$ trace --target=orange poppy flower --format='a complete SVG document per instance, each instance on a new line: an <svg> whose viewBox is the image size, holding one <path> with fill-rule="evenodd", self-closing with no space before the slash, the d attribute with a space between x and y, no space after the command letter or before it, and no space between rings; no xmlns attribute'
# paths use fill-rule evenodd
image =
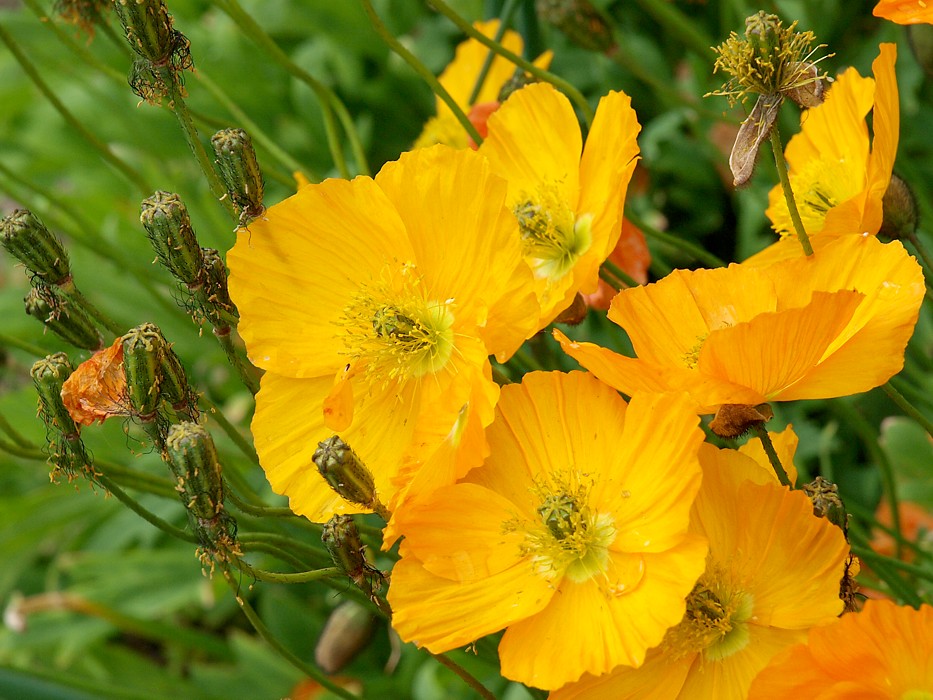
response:
<svg viewBox="0 0 933 700"><path fill-rule="evenodd" d="M862 392L883 384L903 367L904 348L914 329L924 293L923 271L898 241L885 244L870 236L844 236L808 257L801 255L763 267L734 264L726 268L688 271L678 270L658 282L621 291L612 302L608 317L627 331L638 359L626 357L594 344L573 342L559 331L553 331L565 351L607 383L626 394L647 391L688 391L700 413L713 413L723 404L757 405L764 402L842 396Z"/></svg>
<svg viewBox="0 0 933 700"><path fill-rule="evenodd" d="M112 416L123 416L130 415L131 409L128 401L126 379L123 366L123 347L124 337L117 338L111 346L95 353L87 360L79 365L63 384L61 393L63 402L75 423L87 426L92 425L95 421L102 422Z"/></svg>
<svg viewBox="0 0 933 700"><path fill-rule="evenodd" d="M884 18L896 23L904 25L923 23L933 23L933 3L928 0L880 0L873 10L873 16Z"/></svg>
<svg viewBox="0 0 933 700"><path fill-rule="evenodd" d="M639 284L644 285L648 280L648 273L651 257L644 234L633 224L628 219L623 218L620 237L613 251L608 259ZM600 278L597 291L591 294L582 295L588 307L602 310L608 310L612 299L618 291Z"/></svg>

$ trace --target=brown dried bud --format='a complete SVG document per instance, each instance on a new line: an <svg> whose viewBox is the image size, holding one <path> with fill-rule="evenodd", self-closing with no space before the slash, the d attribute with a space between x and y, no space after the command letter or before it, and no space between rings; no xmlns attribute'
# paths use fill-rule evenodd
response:
<svg viewBox="0 0 933 700"><path fill-rule="evenodd" d="M319 667L327 674L337 673L358 655L371 638L375 627L376 618L370 611L354 601L348 600L337 606L330 614L315 647L315 660Z"/></svg>
<svg viewBox="0 0 933 700"><path fill-rule="evenodd" d="M709 426L713 433L720 437L727 438L734 438L742 435L757 424L762 424L773 418L773 411L768 403L764 403L754 406L739 404L725 404L720 407Z"/></svg>
<svg viewBox="0 0 933 700"><path fill-rule="evenodd" d="M760 146L769 137L774 124L777 118L783 98L780 94L769 94L759 96L751 112L743 122L738 133L730 156L729 163L734 179L734 186L741 187L748 183L753 174Z"/></svg>
<svg viewBox="0 0 933 700"><path fill-rule="evenodd" d="M837 485L818 476L811 482L801 487L813 504L813 512L815 516L827 519L838 527L847 535L848 516L844 505L838 493Z"/></svg>

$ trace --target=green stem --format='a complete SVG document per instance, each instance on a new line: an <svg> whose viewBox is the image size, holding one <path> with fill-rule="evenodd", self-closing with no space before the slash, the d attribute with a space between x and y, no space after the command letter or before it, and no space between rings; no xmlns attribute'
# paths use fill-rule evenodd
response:
<svg viewBox="0 0 933 700"><path fill-rule="evenodd" d="M24 351L38 358L44 357L48 354L47 350L15 337L0 333L0 346L14 347Z"/></svg>
<svg viewBox="0 0 933 700"><path fill-rule="evenodd" d="M613 262L608 259L603 262L603 266L611 273L611 275L628 287L635 287L640 286L638 282ZM621 289L621 287L616 287L617 289Z"/></svg>
<svg viewBox="0 0 933 700"><path fill-rule="evenodd" d="M48 458L41 450L35 447L29 447L13 443L0 440L0 450L14 456L24 459L36 461L44 461Z"/></svg>
<svg viewBox="0 0 933 700"><path fill-rule="evenodd" d="M20 447L27 448L35 448L36 446L18 432L10 422L5 417L1 412L0 414L0 431L6 433L14 443Z"/></svg>
<svg viewBox="0 0 933 700"><path fill-rule="evenodd" d="M588 127L592 124L594 112L582 94L570 83L551 73L536 66L531 62L506 49L484 35L460 16L443 0L429 0L430 4L457 26L463 33L494 51L525 71L540 80L550 83L563 92L576 103L580 110Z"/></svg>
<svg viewBox="0 0 933 700"><path fill-rule="evenodd" d="M776 475L781 484L791 489L795 488L789 478L786 471L782 465L771 440L764 423L755 423L753 427L760 441Z"/></svg>
<svg viewBox="0 0 933 700"><path fill-rule="evenodd" d="M713 43L712 39L697 29L698 23L694 20L688 17L672 3L662 2L655 0L636 0L638 4L664 28L667 34L677 38L707 63L711 66L715 60L711 47Z"/></svg>
<svg viewBox="0 0 933 700"><path fill-rule="evenodd" d="M898 569L919 578L929 581L933 581L933 572L927 568L908 563L897 559L881 555L867 547L852 545L851 548L852 553L868 562L881 562L893 568Z"/></svg>
<svg viewBox="0 0 933 700"><path fill-rule="evenodd" d="M911 540L904 538L902 534L890 527L879 522L871 511L850 500L846 505L847 510L859 519L850 521L850 534L853 528L857 528L860 538L866 543L871 540L870 529L878 529L887 534L896 540L900 540L903 546L911 550L917 558L933 559L933 552L929 552ZM863 521L871 528L866 531L859 521Z"/></svg>
<svg viewBox="0 0 933 700"><path fill-rule="evenodd" d="M648 237L667 244L690 255L695 259L711 267L726 267L726 262L701 246L675 235L661 231L651 226L642 218L630 210L626 210L625 217Z"/></svg>
<svg viewBox="0 0 933 700"><path fill-rule="evenodd" d="M109 23L106 17L102 17L100 22L96 25L125 58L129 60L135 60L136 56L128 44L126 38L117 33Z"/></svg>
<svg viewBox="0 0 933 700"><path fill-rule="evenodd" d="M467 101L467 106L473 106L476 101L485 81L495 56L494 52L488 51ZM500 14L500 19L498 27L492 40L499 45L511 21L511 17L518 5L518 0L507 0Z"/></svg>
<svg viewBox="0 0 933 700"><path fill-rule="evenodd" d="M119 487L113 480L102 474L98 474L97 479L104 488L125 505L156 527L174 537L195 544L199 544L197 537L166 522L142 506Z"/></svg>
<svg viewBox="0 0 933 700"><path fill-rule="evenodd" d="M239 216L202 143L197 129L193 121L183 96L183 91L177 71L168 66L160 69L163 79L170 88L169 105L177 119L188 145L208 183L209 188L214 197L220 201L228 214L235 222L239 222Z"/></svg>
<svg viewBox="0 0 933 700"><path fill-rule="evenodd" d="M295 517L295 513L287 507L276 507L253 505L246 502L238 496L235 492L228 488L226 492L228 498L236 508L247 514L259 517Z"/></svg>
<svg viewBox="0 0 933 700"><path fill-rule="evenodd" d="M138 172L112 152L108 146L79 122L76 118L65 106L39 74L35 67L15 41L10 33L0 23L0 39L9 49L26 74L49 101L66 122L80 134L103 158L120 172L138 189L145 195L154 191Z"/></svg>
<svg viewBox="0 0 933 700"><path fill-rule="evenodd" d="M881 387L888 396L904 413L913 419L924 428L929 435L933 438L933 423L910 403L889 381Z"/></svg>
<svg viewBox="0 0 933 700"><path fill-rule="evenodd" d="M287 169L293 172L299 172L312 181L320 181L320 176L301 165L298 161L291 156L263 131L259 125L251 119L225 91L204 73L203 69L199 69L196 74L196 78L250 135L253 140L267 151L276 160Z"/></svg>
<svg viewBox="0 0 933 700"><path fill-rule="evenodd" d="M64 296L94 319L107 331L115 336L121 336L126 330L103 312L99 309L79 291L71 279L58 287Z"/></svg>
<svg viewBox="0 0 933 700"><path fill-rule="evenodd" d="M461 666L443 654L435 654L425 649L426 652L442 665L450 670L459 677L482 698L485 700L496 700L495 696L487 689L475 678Z"/></svg>
<svg viewBox="0 0 933 700"><path fill-rule="evenodd" d="M288 650L278 641L262 621L247 600L240 595L239 587L228 568L224 567L221 572L233 592L236 600L244 614L262 639L289 663L335 695L346 700L358 700L357 696L335 684L329 679L317 667L307 663Z"/></svg>
<svg viewBox="0 0 933 700"><path fill-rule="evenodd" d="M790 216L794 226L798 240L802 246L806 256L813 256L813 250L800 216L790 182L783 150L783 146L778 126L775 121L770 134L770 141L781 185Z"/></svg>
<svg viewBox="0 0 933 700"><path fill-rule="evenodd" d="M266 543L280 548L287 551L291 550L302 554L308 559L313 562L331 563L331 559L324 551L317 549L292 535L283 535L266 532L243 532L238 535L238 541L245 544ZM317 526L317 536L320 537L321 527Z"/></svg>
<svg viewBox="0 0 933 700"><path fill-rule="evenodd" d="M226 417L222 410L213 402L204 395L202 395L199 400L208 416L216 421L221 428L230 439L251 462L257 465L259 464L258 456L253 447L240 432Z"/></svg>
<svg viewBox="0 0 933 700"><path fill-rule="evenodd" d="M250 369L252 365L238 353L233 343L231 329L228 327L214 327L213 333L223 349L228 361L236 370L242 382L253 396L259 391L259 381Z"/></svg>
<svg viewBox="0 0 933 700"><path fill-rule="evenodd" d="M272 583L292 584L313 582L325 579L343 576L342 572L335 567L331 567L294 573L272 572L256 568L241 559L236 559L233 563L242 571L257 580Z"/></svg>
<svg viewBox="0 0 933 700"><path fill-rule="evenodd" d="M468 117L446 89L426 66L410 51L395 38L381 20L372 5L371 0L361 0L372 25L376 31L389 48L403 59L448 107L456 119L477 145L482 143L483 139Z"/></svg>
<svg viewBox="0 0 933 700"><path fill-rule="evenodd" d="M338 137L334 120L335 113L348 138L360 174L369 175L370 171L363 147L351 117L345 106L335 93L292 61L267 33L242 8L236 0L214 0L215 4L231 18L247 36L288 72L311 88L321 104L325 130L332 157L342 177L346 178L350 176Z"/></svg>
<svg viewBox="0 0 933 700"><path fill-rule="evenodd" d="M244 553L255 552L263 552L272 555L281 561L291 565L298 571L302 571L308 568L306 564L283 548L267 542L258 541L246 542L242 538L238 538L238 542Z"/></svg>
<svg viewBox="0 0 933 700"><path fill-rule="evenodd" d="M917 252L927 269L928 274L933 274L933 259L920 239L916 232L913 232L907 236L907 240L911 243Z"/></svg>

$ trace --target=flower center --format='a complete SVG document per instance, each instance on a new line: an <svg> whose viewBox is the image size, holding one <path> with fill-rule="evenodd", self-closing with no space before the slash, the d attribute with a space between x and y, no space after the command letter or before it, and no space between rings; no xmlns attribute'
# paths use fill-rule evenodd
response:
<svg viewBox="0 0 933 700"><path fill-rule="evenodd" d="M701 653L705 661L720 661L745 648L751 638L748 623L753 613L753 598L745 592L731 590L723 584L722 577L708 571L696 584L686 600L686 611L680 623L666 634L663 645L675 658L691 653Z"/></svg>
<svg viewBox="0 0 933 700"><path fill-rule="evenodd" d="M861 183L855 181L855 174L852 167L846 167L846 163L832 160L814 159L798 172L791 176L791 186L796 198L798 208L805 230L811 235L817 234L823 228L827 214L832 209L856 194L861 187ZM774 229L783 235L790 235L794 230L785 200L782 196L775 206Z"/></svg>
<svg viewBox="0 0 933 700"><path fill-rule="evenodd" d="M344 354L365 365L368 376L387 382L396 379L404 380L438 372L445 367L454 350L454 315L451 309L453 301L439 302L425 298L418 278L411 274L413 267L409 266L404 269L401 284L393 285L379 284L373 288L363 287L344 311L344 317L337 324L343 328Z"/></svg>
<svg viewBox="0 0 933 700"><path fill-rule="evenodd" d="M577 261L592 245L592 214L587 214L577 217L562 199L555 184L541 186L533 195L523 194L512 210L518 221L524 253L536 276L555 280L562 277L573 268Z"/></svg>
<svg viewBox="0 0 933 700"><path fill-rule="evenodd" d="M537 483L533 488L533 495L539 504L536 510L538 518L532 521L511 521L505 524L506 530L524 530L526 535L521 554L529 556L537 573L547 578L563 576L576 583L580 583L607 572L609 565L609 547L616 538L616 529L611 515L594 511L589 504L589 494L592 487L592 482L561 483L559 478Z"/></svg>

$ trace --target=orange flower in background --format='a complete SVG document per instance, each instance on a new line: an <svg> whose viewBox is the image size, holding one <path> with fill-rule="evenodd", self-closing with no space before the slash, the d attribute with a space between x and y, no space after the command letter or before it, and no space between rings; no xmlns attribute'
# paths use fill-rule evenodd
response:
<svg viewBox="0 0 933 700"><path fill-rule="evenodd" d="M608 316L628 333L638 358L630 358L593 344L573 342L558 330L553 331L565 351L601 379L627 395L645 391L686 391L693 397L698 413L713 413L723 404L757 405L764 402L840 396L863 392L882 384L902 368L904 349L914 329L924 293L922 270L899 242L884 244L870 236L844 236L808 257L802 255L764 267L734 264L726 268L688 271L678 270L658 282L621 291L612 302Z"/></svg>
<svg viewBox="0 0 933 700"><path fill-rule="evenodd" d="M640 665L645 654L683 614L686 596L702 570L707 547L702 537L687 535L688 517L700 477L696 451L703 437L685 396L635 396L628 405L611 389L586 373L537 372L524 375L522 383L503 387L495 421L487 430L491 456L462 482L442 489L396 514L397 523L404 537L387 596L394 612L392 624L401 637L438 653L468 644L488 634L507 628L498 649L503 676L549 690L579 677L583 672L602 673L619 664Z"/></svg>
<svg viewBox="0 0 933 700"><path fill-rule="evenodd" d="M928 551L933 551L933 515L928 507L909 501L898 501L898 510L901 533L906 540L914 543ZM878 553L885 556L894 557L897 549L894 538L883 530L875 530L870 544L873 550ZM892 527L891 509L887 500L882 500L877 507L875 517L879 524ZM914 558L913 549L904 547L903 556L906 561L910 561Z"/></svg>
<svg viewBox="0 0 933 700"><path fill-rule="evenodd" d="M861 77L854 68L847 69L832 86L823 104L806 110L801 117L801 131L790 139L785 150L791 184L804 227L815 250L842 235L867 233L876 235L882 224L882 199L889 185L899 140L899 100L895 69L897 50L893 43L880 44L880 53L871 66L875 79ZM769 193L769 206L766 213L782 240L749 259L750 264L765 264L787 257L795 257L802 254L790 217L782 188L777 184ZM874 137L870 142L866 118L871 110Z"/></svg>
<svg viewBox="0 0 933 700"><path fill-rule="evenodd" d="M617 266L639 284L644 285L648 280L648 271L651 260L650 254L644 234L633 224L628 219L623 218L620 236L615 248L607 259ZM597 291L591 294L584 295L584 300L589 307L601 310L608 310L612 299L618 291L601 278Z"/></svg>
<svg viewBox="0 0 933 700"><path fill-rule="evenodd" d="M751 687L748 700L821 700L831 698L843 700L925 700L933 695L933 607L924 604L917 610L888 601L868 600L861 612L847 614L829 626L813 628L806 643L793 646L777 657L757 677Z"/></svg>
<svg viewBox="0 0 933 700"><path fill-rule="evenodd" d="M112 416L128 416L131 411L127 396L127 387L123 364L123 348L124 336L117 338L111 346L95 353L87 360L79 365L62 386L62 401L75 423L87 426L92 425L95 421L102 422Z"/></svg>
<svg viewBox="0 0 933 700"><path fill-rule="evenodd" d="M537 308L527 267L523 262L514 219L505 207L506 183L491 173L487 162L473 151L437 146L412 152L384 166L376 178L334 179L306 186L238 232L238 241L229 254L230 292L241 314L239 329L252 361L265 370L251 428L261 463L274 490L289 497L292 510L320 523L337 513L359 512L361 508L338 497L316 471L312 458L318 442L336 433L351 446L374 476L378 497L391 509L411 478L423 478L424 489L452 482L485 457L483 430L492 420L499 387L491 380L490 353L505 361L534 330ZM430 475L420 467L431 462Z"/></svg>
<svg viewBox="0 0 933 700"><path fill-rule="evenodd" d="M571 304L577 292L588 294L597 291L599 267L615 248L621 234L623 207L628 185L638 159L639 148L635 139L640 129L630 98L622 92L612 92L601 98L584 148L578 121L569 100L548 83L536 83L516 91L488 120L488 135L479 152L490 160L493 170L509 182L508 205L518 219L525 257L535 275L535 290L541 306L539 328L544 327Z"/></svg>
<svg viewBox="0 0 933 700"><path fill-rule="evenodd" d="M648 652L644 665L639 668L621 666L602 676L589 675L549 695L551 700L590 700L619 699L744 700L755 675L781 650L805 639L808 628L831 623L843 608L838 592L848 547L841 531L826 520L814 517L810 500L801 491L791 491L779 485L773 475L744 454L703 444L699 454L704 478L691 515L691 531L710 540L705 571L687 598L687 610L681 622L666 634L661 644Z"/></svg>
<svg viewBox="0 0 933 700"><path fill-rule="evenodd" d="M459 106L468 116L481 135L485 136L485 123L490 113L498 107L498 96L502 86L512 78L516 66L499 55L495 54L482 85L475 99L471 103L470 98L491 50L474 39L470 38L457 47L454 58L437 79ZM418 148L441 143L456 148L476 147L451 110L440 98L436 98L436 116L428 120L413 147ZM499 43L508 50L518 55L522 55L523 43L521 35L511 30L506 30ZM475 23L476 29L489 38L493 38L499 29L499 19ZM552 54L548 50L533 62L536 66L546 69L550 64Z"/></svg>
<svg viewBox="0 0 933 700"><path fill-rule="evenodd" d="M880 0L873 10L873 16L884 18L896 23L906 25L922 23L933 23L933 4L928 0Z"/></svg>

